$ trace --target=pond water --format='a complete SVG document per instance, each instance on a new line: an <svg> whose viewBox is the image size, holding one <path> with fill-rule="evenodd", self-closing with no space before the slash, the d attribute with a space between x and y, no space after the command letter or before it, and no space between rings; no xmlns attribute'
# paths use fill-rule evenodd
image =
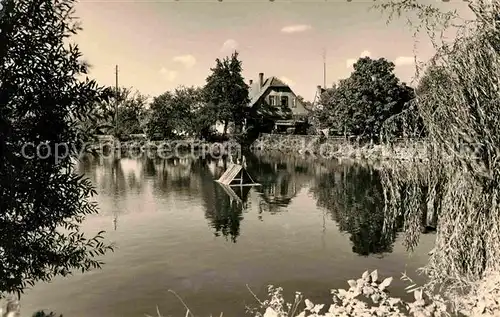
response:
<svg viewBox="0 0 500 317"><path fill-rule="evenodd" d="M257 304L246 285L261 298L265 298L267 284L281 286L290 294L299 290L314 302L327 302L330 298L330 288L346 288L348 279L359 277L363 271L377 269L381 277L392 276L396 278L391 293L402 297L405 285L398 279L405 270L418 281L423 281L414 271L426 263L435 238L432 234L421 235L419 246L409 254L396 233L383 234L383 196L377 170L334 161L322 163L290 157L248 155L247 160L249 173L262 187L247 187L228 192L215 181L224 172L224 162L195 159L85 159L78 168L93 181L99 194L97 198L101 213L87 218L83 229L90 234L106 229L106 240L116 243L117 249L103 257L105 264L102 270L56 279L50 283L39 283L22 297L22 309L26 314L42 309L54 311L68 317L124 317L156 315L156 306L164 316L184 316L185 311L181 302L169 290L175 291L185 302L196 316L219 316L222 311L225 317L245 316L245 306Z"/></svg>

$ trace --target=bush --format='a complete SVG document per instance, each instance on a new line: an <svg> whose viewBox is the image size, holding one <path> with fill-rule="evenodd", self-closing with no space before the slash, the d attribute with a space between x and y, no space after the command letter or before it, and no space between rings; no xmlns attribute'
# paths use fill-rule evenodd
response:
<svg viewBox="0 0 500 317"><path fill-rule="evenodd" d="M323 304L314 304L306 298L302 306L303 295L297 291L293 303L286 303L282 293L283 289L269 286L268 293L270 298L263 302L259 301L260 308L264 313L259 312L257 308L247 310L257 317L302 317L306 316L315 317L356 316L386 316L390 317L411 316L448 316L447 307L443 298L438 295L434 295L420 287L415 288L415 284L405 275L401 278L412 283L409 289L414 295L414 302L405 302L399 298L391 297L387 290L393 279L390 277L380 281L378 277L378 273L376 270L370 273L366 271L358 280L348 280L349 289L332 290L333 302L328 308Z"/></svg>

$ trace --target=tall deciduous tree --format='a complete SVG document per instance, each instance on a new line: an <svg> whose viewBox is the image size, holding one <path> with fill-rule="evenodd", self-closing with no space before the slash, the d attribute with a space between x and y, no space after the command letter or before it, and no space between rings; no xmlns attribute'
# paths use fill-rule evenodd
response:
<svg viewBox="0 0 500 317"><path fill-rule="evenodd" d="M242 75L242 63L238 58L238 52L234 52L230 57L226 57L222 60L216 58L216 66L210 70L213 72L207 77L204 89L205 99L209 104L213 105L216 119L224 123L224 135L226 134L229 123L233 122L237 125L241 125L245 118L249 101L248 91L248 87Z"/></svg>
<svg viewBox="0 0 500 317"><path fill-rule="evenodd" d="M384 121L394 115L403 111L407 102L414 98L414 90L405 84L400 82L394 73L395 64L383 58L375 60L368 57L359 59L354 65L354 70L349 78L340 81L326 107L331 114L329 119L333 128L339 133L345 133L371 139L378 139Z"/></svg>
<svg viewBox="0 0 500 317"><path fill-rule="evenodd" d="M80 124L83 130L90 135L95 135L110 134L120 138L125 137L131 134L135 134L144 133L144 122L147 114L146 107L147 97L139 93L138 91L134 92L129 88L120 88L117 90L113 87L108 87L108 91L113 91L112 96L106 100L97 104L93 107L89 116L83 121Z"/></svg>
<svg viewBox="0 0 500 317"><path fill-rule="evenodd" d="M202 89L193 87L179 87L172 92L167 92L155 98L152 103L150 109L150 120L148 124L148 134L152 135L156 135L161 138L166 138L173 137L179 134L186 134L201 138L206 138L210 132L210 128L215 124L216 120L211 108L203 101L203 94Z"/></svg>
<svg viewBox="0 0 500 317"><path fill-rule="evenodd" d="M132 134L139 134L144 133L141 123L145 114L147 97L138 92L132 93L131 89L122 89L117 109L117 118L116 135L123 137Z"/></svg>
<svg viewBox="0 0 500 317"><path fill-rule="evenodd" d="M309 120L315 129L324 129L332 126L334 112L333 108L335 104L334 96L337 88L335 84L330 88L325 89L316 101L312 111L310 112L309 116Z"/></svg>
<svg viewBox="0 0 500 317"><path fill-rule="evenodd" d="M37 281L48 281L55 276L71 274L75 270L87 270L98 267L103 263L94 257L105 252L111 248L103 244L100 234L88 240L79 230L79 225L87 214L97 213L97 206L88 199L95 193L88 179L74 173L72 158L76 155L86 138L81 132L79 123L90 113L96 103L101 103L109 92L88 79L79 80L79 76L87 74L87 66L80 60L81 54L77 46L68 44L68 38L78 30L73 14L74 0L4 0L2 14L0 18L0 229L0 295L6 292L21 292L29 285L33 285Z"/></svg>

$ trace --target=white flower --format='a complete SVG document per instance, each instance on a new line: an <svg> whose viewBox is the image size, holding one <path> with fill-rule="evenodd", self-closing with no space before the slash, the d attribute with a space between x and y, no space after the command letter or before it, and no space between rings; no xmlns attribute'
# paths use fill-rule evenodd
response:
<svg viewBox="0 0 500 317"><path fill-rule="evenodd" d="M264 315L264 317L279 317L278 313L275 311L270 307L268 307L265 312Z"/></svg>

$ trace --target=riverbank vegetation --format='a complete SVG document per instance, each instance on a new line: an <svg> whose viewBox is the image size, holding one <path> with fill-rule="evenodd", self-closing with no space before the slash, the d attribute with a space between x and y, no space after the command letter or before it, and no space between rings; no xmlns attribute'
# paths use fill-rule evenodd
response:
<svg viewBox="0 0 500 317"><path fill-rule="evenodd" d="M398 161L426 161L429 159L428 152L428 144L425 139L395 139L379 144L351 138L337 137L331 137L308 135L288 135L263 134L249 147L254 151L259 152L276 153L290 155L298 155L307 156L314 159L356 159L360 161L367 161L375 164L385 160Z"/></svg>
<svg viewBox="0 0 500 317"><path fill-rule="evenodd" d="M81 80L77 77L87 75L88 65L81 60L81 54L76 45L67 45L66 38L77 32L78 26L72 18L74 0L51 1L7 0L2 2L0 21L0 104L0 298L9 293L21 294L26 288L40 281L49 281L56 276L66 276L75 271L86 271L100 267L102 261L97 257L113 249L104 243L101 233L89 238L80 231L80 225L86 215L98 213L97 205L89 200L95 192L90 181L74 173L72 160L88 137L80 128L80 119L88 118L94 104L106 102L111 92L90 79ZM24 149L25 144L42 145L40 153ZM61 144L72 145L63 148Z"/></svg>

